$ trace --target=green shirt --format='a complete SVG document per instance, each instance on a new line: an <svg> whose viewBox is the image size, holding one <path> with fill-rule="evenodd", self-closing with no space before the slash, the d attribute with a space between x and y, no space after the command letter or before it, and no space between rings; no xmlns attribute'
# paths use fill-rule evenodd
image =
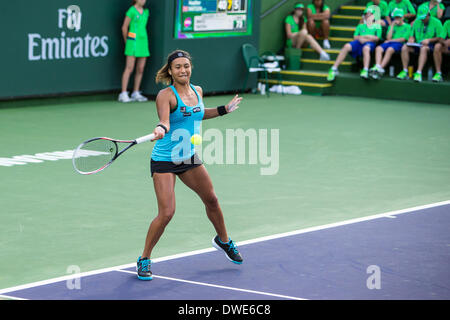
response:
<svg viewBox="0 0 450 320"><path fill-rule="evenodd" d="M131 19L129 27L129 32L134 33L136 34L136 38L143 38L147 39L147 32L146 28L149 16L149 11L148 9L144 9L142 14L140 14L138 10L133 6L131 6L126 13L126 16L130 18Z"/></svg>
<svg viewBox="0 0 450 320"><path fill-rule="evenodd" d="M295 22L294 17L291 15L290 15L285 18L285 24L286 24L290 25L292 34L293 33L295 33L299 31L299 26L297 22ZM290 48L291 46L292 48L292 39L289 39L289 37L286 41L286 46ZM305 21L305 17L303 14L303 18Z"/></svg>
<svg viewBox="0 0 450 320"><path fill-rule="evenodd" d="M372 6L379 7L380 11L380 18L384 17L389 16L389 7L386 1L381 0L378 6L373 3L373 1L368 2L366 8L368 8Z"/></svg>
<svg viewBox="0 0 450 320"><path fill-rule="evenodd" d="M427 26L424 25L423 20L417 19L414 22L411 29L410 36L414 37L416 43L420 43L422 41L426 39L432 39L430 38L441 37L443 29L442 24L439 19L431 16Z"/></svg>
<svg viewBox="0 0 450 320"><path fill-rule="evenodd" d="M398 3L394 0L391 0L388 6L389 6L389 15L393 15L392 14L395 9L402 9L404 13L404 14L408 14L408 13L416 15L416 11L409 0L403 0Z"/></svg>
<svg viewBox="0 0 450 320"><path fill-rule="evenodd" d="M362 23L364 24L359 24L356 28L355 33L354 31L354 36L364 36L371 35L376 36L379 38L381 38L381 25L379 24L375 24L370 27L366 24Z"/></svg>
<svg viewBox="0 0 450 320"><path fill-rule="evenodd" d="M411 27L410 24L404 22L402 25L390 25L387 32L388 35L391 30L393 27L392 39L390 40L393 40L403 38L407 41L409 37L411 31Z"/></svg>
<svg viewBox="0 0 450 320"><path fill-rule="evenodd" d="M299 31L299 27L298 23L297 23L292 15L290 15L285 18L285 24L289 24L291 27L291 32L294 33L298 32ZM304 17L303 17L304 19L306 18Z"/></svg>
<svg viewBox="0 0 450 320"><path fill-rule="evenodd" d="M315 8L314 4L308 4L306 8L310 9L312 14L317 14L316 7ZM325 5L323 7L323 11L321 12L329 11L331 11L330 10L329 6ZM320 28L321 20L317 20L315 21L316 25L316 28ZM305 21L307 21L307 17L306 16Z"/></svg>
<svg viewBox="0 0 450 320"><path fill-rule="evenodd" d="M440 37L444 39L450 38L450 20L447 20L444 24L442 30L441 35Z"/></svg>
<svg viewBox="0 0 450 320"><path fill-rule="evenodd" d="M445 6L441 3L435 6L430 10L429 11L431 16L437 18L437 15L438 5L440 9L445 10ZM418 7L418 11L420 11L420 8L423 6L425 6L429 8L430 4L430 1L423 3Z"/></svg>
<svg viewBox="0 0 450 320"><path fill-rule="evenodd" d="M312 14L317 14L316 10L316 6L315 8L314 4L311 4L307 5L307 8L311 10ZM324 12L328 10L330 10L330 8L326 5L324 5L322 13L323 12Z"/></svg>

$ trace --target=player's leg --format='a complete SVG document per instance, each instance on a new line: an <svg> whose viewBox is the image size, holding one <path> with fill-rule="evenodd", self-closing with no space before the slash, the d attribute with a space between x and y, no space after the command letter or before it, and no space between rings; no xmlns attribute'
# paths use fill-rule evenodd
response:
<svg viewBox="0 0 450 320"><path fill-rule="evenodd" d="M137 268L139 280L151 280L150 262L151 252L163 233L165 228L172 218L175 212L175 195L174 191L176 178L174 173L154 173L153 177L154 187L158 205L158 213L151 223L147 233L144 249L141 256L138 261Z"/></svg>
<svg viewBox="0 0 450 320"><path fill-rule="evenodd" d="M209 219L215 228L217 235L213 240L215 247L224 250L227 256L232 262L240 264L243 260L234 243L228 236L222 211L217 197L215 193L211 179L204 165L199 166L191 169L179 175L180 180L187 186L195 192L196 192L205 205L206 212Z"/></svg>
<svg viewBox="0 0 450 320"><path fill-rule="evenodd" d="M222 241L228 241L228 237L225 225L223 214L213 187L212 182L208 173L203 165L191 169L179 175L180 180L191 189L198 194L205 206L206 212L209 219L213 225L217 233Z"/></svg>

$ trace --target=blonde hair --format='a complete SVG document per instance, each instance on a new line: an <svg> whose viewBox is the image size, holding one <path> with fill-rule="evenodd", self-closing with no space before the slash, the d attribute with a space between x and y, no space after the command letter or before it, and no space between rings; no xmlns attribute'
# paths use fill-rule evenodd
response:
<svg viewBox="0 0 450 320"><path fill-rule="evenodd" d="M167 56L167 63L157 72L155 80L156 84L161 83L165 85L169 85L173 83L173 79L171 75L169 73L169 69L171 68L171 64L174 59L170 60L171 57L176 54L181 53L183 57L187 58L190 62L191 66L192 69L193 67L191 55L187 52L182 50L176 50L172 52Z"/></svg>

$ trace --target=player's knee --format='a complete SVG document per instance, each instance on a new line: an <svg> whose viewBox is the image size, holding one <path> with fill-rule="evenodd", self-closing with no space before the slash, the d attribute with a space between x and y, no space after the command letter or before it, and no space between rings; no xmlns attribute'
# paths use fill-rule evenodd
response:
<svg viewBox="0 0 450 320"><path fill-rule="evenodd" d="M218 209L219 205L219 202L217 197L215 193L210 193L204 200L204 204L210 209Z"/></svg>
<svg viewBox="0 0 450 320"><path fill-rule="evenodd" d="M159 210L159 216L165 224L169 223L170 221L173 217L175 213L175 208L173 207L168 207Z"/></svg>
<svg viewBox="0 0 450 320"><path fill-rule="evenodd" d="M322 27L329 27L330 25L329 19L323 19L321 23Z"/></svg>
<svg viewBox="0 0 450 320"><path fill-rule="evenodd" d="M343 50L347 51L351 51L352 50L352 46L348 43L344 45Z"/></svg>

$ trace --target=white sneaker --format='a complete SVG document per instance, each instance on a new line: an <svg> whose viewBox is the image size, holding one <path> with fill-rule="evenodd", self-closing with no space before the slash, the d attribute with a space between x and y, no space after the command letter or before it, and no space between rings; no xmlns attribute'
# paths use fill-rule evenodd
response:
<svg viewBox="0 0 450 320"><path fill-rule="evenodd" d="M126 92L121 92L118 99L119 102L123 102L125 103L133 101L129 98L128 92L124 91Z"/></svg>
<svg viewBox="0 0 450 320"><path fill-rule="evenodd" d="M327 53L324 51L323 50L320 54L320 60L324 61L322 60L329 61L330 59L330 58L328 54L329 53Z"/></svg>
<svg viewBox="0 0 450 320"><path fill-rule="evenodd" d="M331 47L328 39L324 39L323 42L323 48L326 49L330 49L330 47Z"/></svg>
<svg viewBox="0 0 450 320"><path fill-rule="evenodd" d="M132 93L131 98L132 101L144 102L148 100L145 96L142 95L140 91L136 91Z"/></svg>

